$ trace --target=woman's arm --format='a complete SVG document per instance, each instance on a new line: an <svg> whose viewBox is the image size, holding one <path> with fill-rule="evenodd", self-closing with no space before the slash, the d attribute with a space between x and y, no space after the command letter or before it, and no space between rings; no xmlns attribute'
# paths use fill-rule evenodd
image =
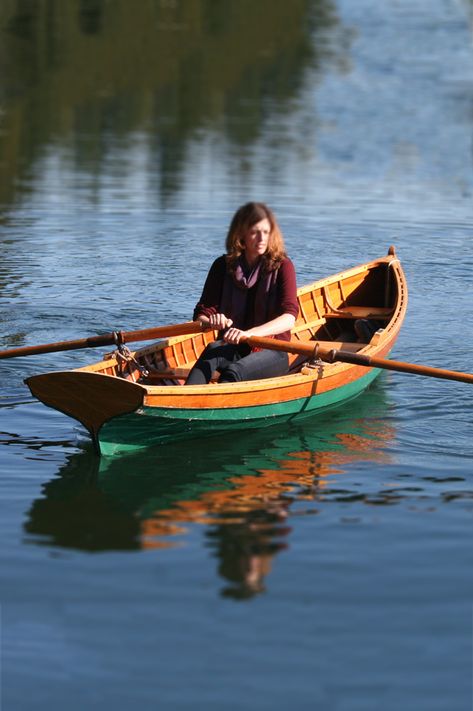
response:
<svg viewBox="0 0 473 711"><path fill-rule="evenodd" d="M290 331L294 326L295 322L295 317L293 314L285 313L270 321L245 331L235 328L229 328L224 335L224 340L229 343L239 343L242 336L257 336L262 337L280 334L286 331Z"/></svg>
<svg viewBox="0 0 473 711"><path fill-rule="evenodd" d="M221 296L226 266L225 257L221 256L214 261L209 270L199 301L195 307L193 316L194 320L203 316L207 317L218 312Z"/></svg>

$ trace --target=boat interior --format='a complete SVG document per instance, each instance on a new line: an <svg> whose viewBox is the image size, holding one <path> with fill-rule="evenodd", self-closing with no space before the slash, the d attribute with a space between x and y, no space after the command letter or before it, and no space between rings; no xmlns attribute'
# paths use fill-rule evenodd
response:
<svg viewBox="0 0 473 711"><path fill-rule="evenodd" d="M375 345L393 314L397 303L396 281L388 262L382 261L347 271L335 277L298 289L299 315L292 333L292 340L316 341L323 347L358 351L370 344ZM173 385L184 384L190 369L207 344L217 337L216 331L210 331L191 335L176 337L150 345L132 353L125 347L122 352L116 351L94 367L96 371L148 385ZM290 373L299 372L308 362L307 356L290 355ZM217 373L213 382L219 382Z"/></svg>

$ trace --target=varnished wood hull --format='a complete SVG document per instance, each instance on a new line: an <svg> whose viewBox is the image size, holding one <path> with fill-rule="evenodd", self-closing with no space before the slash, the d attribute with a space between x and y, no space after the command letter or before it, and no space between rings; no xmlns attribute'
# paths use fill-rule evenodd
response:
<svg viewBox="0 0 473 711"><path fill-rule="evenodd" d="M356 365L336 363L303 364L303 359L292 356L291 372L286 376L239 383L184 386L185 375L207 343L216 337L212 332L175 337L135 351L133 360L123 366L114 354L100 362L77 370L33 376L27 382L33 394L44 403L77 419L89 430L100 452L105 455L134 450L178 438L200 436L224 430L238 430L263 426L335 407L361 393L376 377L378 371ZM403 272L393 250L389 255L299 289L300 316L293 333L293 340L320 342L374 356L386 357L393 348L403 321L407 305L407 289ZM358 316L375 319L379 329L369 343L358 343L353 326ZM150 374L143 376L144 366Z"/></svg>

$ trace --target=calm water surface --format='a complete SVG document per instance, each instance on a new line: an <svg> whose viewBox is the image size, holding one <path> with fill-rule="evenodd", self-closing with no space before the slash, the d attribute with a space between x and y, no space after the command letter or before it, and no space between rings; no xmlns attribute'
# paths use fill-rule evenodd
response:
<svg viewBox="0 0 473 711"><path fill-rule="evenodd" d="M204 0L24 2L9 0L0 5L0 304L2 349L189 320L210 261L222 251L226 226L237 205L249 199L267 200L278 214L301 284L383 254L394 243L410 282L409 312L394 354L398 359L472 372L472 226L473 59L470 3L466 0L305 0L208 3ZM99 357L95 350L2 361L0 372L0 641L0 709L174 709L322 709L326 711L467 711L472 707L472 623L473 403L471 386L386 372L364 396L328 416L285 427L158 448L139 455L99 462L79 425L33 401L22 380L33 373L81 366Z"/></svg>

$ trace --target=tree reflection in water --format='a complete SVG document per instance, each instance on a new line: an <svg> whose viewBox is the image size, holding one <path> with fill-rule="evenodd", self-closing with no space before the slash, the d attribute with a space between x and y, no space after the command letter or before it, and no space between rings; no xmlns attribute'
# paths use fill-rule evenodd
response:
<svg viewBox="0 0 473 711"><path fill-rule="evenodd" d="M227 0L218 3L205 0L134 2L127 0L63 0L59 2L10 0L0 3L0 90L2 121L0 136L0 204L12 201L23 191L31 190L31 177L35 163L50 155L67 165L76 191L86 190L92 200L100 198L100 177L114 171L123 180L129 172L124 153L132 154L137 145L145 148L148 178L156 185L156 196L169 197L178 189L184 177L188 144L210 130L235 147L237 156L261 134L265 120L282 118L293 110L291 103L303 84L306 69L320 70L345 50L339 37L331 42L327 33L338 23L334 0Z"/></svg>

